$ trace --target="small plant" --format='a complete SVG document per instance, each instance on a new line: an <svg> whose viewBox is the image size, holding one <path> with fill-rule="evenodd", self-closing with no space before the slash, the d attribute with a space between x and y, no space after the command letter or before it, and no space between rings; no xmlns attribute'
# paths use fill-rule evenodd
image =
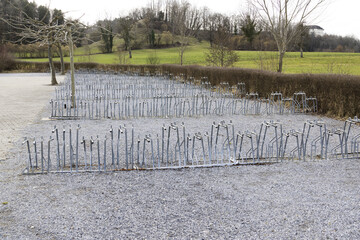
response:
<svg viewBox="0 0 360 240"><path fill-rule="evenodd" d="M339 63L334 60L336 59L333 59L327 64L325 72L331 74L348 75L350 75L350 66L347 62L345 63Z"/></svg>
<svg viewBox="0 0 360 240"><path fill-rule="evenodd" d="M258 54L258 56L254 61L260 70L271 71L276 72L278 67L278 58L276 53L271 52L259 51Z"/></svg>
<svg viewBox="0 0 360 240"><path fill-rule="evenodd" d="M160 64L160 59L157 55L156 52L153 52L149 54L146 59L147 64L153 65L157 65Z"/></svg>
<svg viewBox="0 0 360 240"><path fill-rule="evenodd" d="M239 59L239 57L236 52L227 47L222 46L213 44L213 47L209 48L208 54L207 52L205 56L207 63L211 66L228 67L232 67Z"/></svg>
<svg viewBox="0 0 360 240"><path fill-rule="evenodd" d="M127 51L123 51L119 50L117 53L118 61L119 64L127 64Z"/></svg>

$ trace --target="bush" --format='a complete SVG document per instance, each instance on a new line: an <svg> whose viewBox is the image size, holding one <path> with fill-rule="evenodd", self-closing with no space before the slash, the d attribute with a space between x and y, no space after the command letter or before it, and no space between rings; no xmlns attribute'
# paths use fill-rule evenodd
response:
<svg viewBox="0 0 360 240"><path fill-rule="evenodd" d="M260 97L268 97L273 92L282 92L285 97L291 97L296 92L304 91L310 97L317 97L319 106L319 114L326 115L332 117L349 117L360 116L360 77L347 75L321 74L283 74L252 69L228 68L193 66L165 65L161 65L162 71L178 75L183 74L187 77L191 76L196 78L207 77L210 82L214 85L218 85L224 81L229 82L230 85L234 85L240 82L246 83L246 92L258 92Z"/></svg>
<svg viewBox="0 0 360 240"><path fill-rule="evenodd" d="M48 56L48 46L40 44L41 43L25 44L18 44L6 43L6 47L8 51L9 52L13 54L18 58L47 58ZM69 47L67 46L61 46L62 52L64 57L68 57L69 55ZM60 57L59 48L55 46L54 45L52 49L53 53L53 57Z"/></svg>
<svg viewBox="0 0 360 240"><path fill-rule="evenodd" d="M146 60L147 64L152 65L156 65L160 63L160 58L157 56L156 51L155 53L151 53L147 56Z"/></svg>
<svg viewBox="0 0 360 240"><path fill-rule="evenodd" d="M10 70L14 68L14 64L15 64L13 56L9 53L6 46L4 45L0 45L0 72L6 71Z"/></svg>

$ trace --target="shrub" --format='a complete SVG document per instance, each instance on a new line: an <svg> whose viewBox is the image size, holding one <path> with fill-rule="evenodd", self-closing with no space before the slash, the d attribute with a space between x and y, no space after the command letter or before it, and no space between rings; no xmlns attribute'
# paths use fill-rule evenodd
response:
<svg viewBox="0 0 360 240"><path fill-rule="evenodd" d="M156 65L160 63L160 58L157 56L156 51L155 53L151 53L147 56L146 60L147 64L152 65Z"/></svg>
<svg viewBox="0 0 360 240"><path fill-rule="evenodd" d="M0 45L0 72L1 72L13 69L15 64L13 56L9 53L6 46L4 45Z"/></svg>
<svg viewBox="0 0 360 240"><path fill-rule="evenodd" d="M183 74L187 77L193 76L198 79L202 77L207 77L210 82L214 85L218 85L224 81L229 82L230 85L234 85L240 82L246 83L246 92L258 92L261 97L268 97L273 92L282 92L285 97L291 97L295 92L304 91L309 96L317 97L319 106L319 114L326 115L332 117L349 117L360 116L360 77L347 75L321 74L281 74L273 72L250 69L209 67L195 66L161 65L163 72L167 72L176 75Z"/></svg>

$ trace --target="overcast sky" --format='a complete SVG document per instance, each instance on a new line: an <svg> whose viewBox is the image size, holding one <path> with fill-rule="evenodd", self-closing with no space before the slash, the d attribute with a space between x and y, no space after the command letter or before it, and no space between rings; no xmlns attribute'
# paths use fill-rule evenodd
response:
<svg viewBox="0 0 360 240"><path fill-rule="evenodd" d="M114 18L125 15L133 9L145 6L151 1L149 0L103 0L99 1L87 0L34 0L39 5L50 5L50 8L56 8L60 9L64 12L68 12L67 17L77 18L83 15L82 20L85 23L94 23L98 20L107 17ZM321 15L313 22L308 22L309 25L318 25L322 27L327 34L335 34L345 36L354 36L360 39L360 29L359 25L360 21L360 0L328 0L329 3L327 7L321 10ZM236 14L244 11L247 9L246 0L188 0L193 5L199 7L206 6L212 11L227 14Z"/></svg>

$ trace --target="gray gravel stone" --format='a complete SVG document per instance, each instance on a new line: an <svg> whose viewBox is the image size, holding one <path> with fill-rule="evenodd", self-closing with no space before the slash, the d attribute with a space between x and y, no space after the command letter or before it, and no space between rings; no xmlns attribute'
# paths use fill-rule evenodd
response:
<svg viewBox="0 0 360 240"><path fill-rule="evenodd" d="M1 201L8 201L7 205L0 206L1 218L6 218L8 224L0 227L2 236L11 239L66 239L73 238L96 239L119 239L128 238L165 239L169 238L180 239L194 238L199 239L275 239L316 239L329 238L358 239L360 226L360 182L359 178L360 168L360 161L323 161L317 162L288 163L259 166L225 167L219 168L153 171L137 171L100 174L56 174L32 176L18 176L6 185L1 197Z"/></svg>
<svg viewBox="0 0 360 240"><path fill-rule="evenodd" d="M267 165L152 171L129 171L105 173L55 174L28 176L21 175L21 171L25 168L25 161L22 154L23 150L19 140L16 146L11 150L12 156L9 160L0 163L0 239L328 239L360 239L360 160L326 160L307 162L290 162ZM240 130L252 129L265 120L281 120L284 125L295 129L300 128L306 119L315 119L319 117L310 115L282 116L262 116L214 117L178 119L144 119L120 121L103 120L99 121L80 120L76 121L45 121L40 119L50 116L48 107L36 122L24 130L22 136L48 136L54 125L76 125L80 123L84 132L94 135L115 126L126 124L134 126L145 134L160 130L163 123L184 122L193 133L209 127L213 121L232 120ZM331 119L323 118L331 127L342 127L342 122Z"/></svg>

